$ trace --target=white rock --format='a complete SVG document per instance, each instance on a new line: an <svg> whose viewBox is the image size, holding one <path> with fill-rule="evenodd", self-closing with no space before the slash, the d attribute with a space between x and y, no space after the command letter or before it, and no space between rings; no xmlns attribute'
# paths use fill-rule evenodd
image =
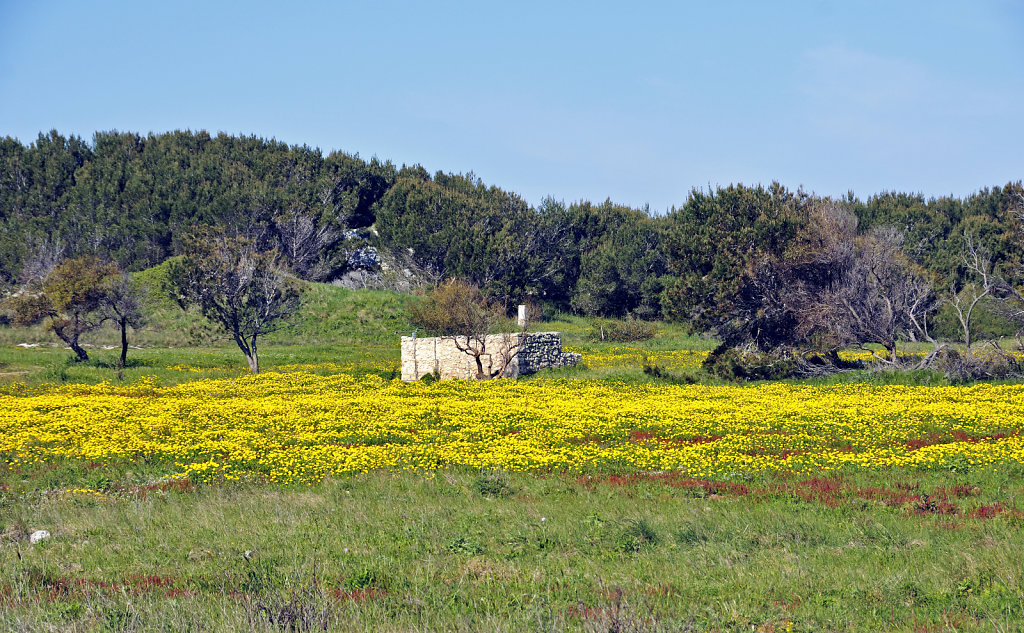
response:
<svg viewBox="0 0 1024 633"><path fill-rule="evenodd" d="M29 539L32 544L35 544L43 540L47 539L51 536L49 532L45 530L38 530L29 535Z"/></svg>

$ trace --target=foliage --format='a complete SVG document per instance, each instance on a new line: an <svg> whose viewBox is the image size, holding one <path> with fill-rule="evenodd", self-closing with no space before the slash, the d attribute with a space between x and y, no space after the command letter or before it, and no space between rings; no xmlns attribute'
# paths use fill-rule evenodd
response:
<svg viewBox="0 0 1024 633"><path fill-rule="evenodd" d="M442 336L465 335L485 335L491 333L491 327L506 317L503 312L498 312L477 287L460 280L451 280L434 288L409 307L409 318L412 323L431 334Z"/></svg>
<svg viewBox="0 0 1024 633"><path fill-rule="evenodd" d="M326 281L364 272L373 283L404 282L404 269L427 280L461 278L501 302L531 298L556 308L590 316L653 319L662 315L691 324L699 332L716 332L728 346L753 341L762 351L792 343L823 349L838 344L838 336L813 319L815 300L829 284L830 264L810 255L821 254L812 220L819 198L775 184L764 186L733 185L694 192L666 217L611 202L544 200L534 209L516 194L467 174L429 173L419 165L397 168L388 162L246 136L183 131L144 135L119 131L98 132L88 140L50 130L27 145L8 137L0 139L0 289L8 290L43 276L60 259L90 255L112 259L125 271L139 272L185 253L188 231L203 225L254 242L261 251L279 250L280 264L302 279ZM1016 206L1024 190L1018 181L958 198L881 191L863 201L851 196L827 202L843 207L854 219L855 239L887 227L902 235L901 257L939 293L960 296L973 277L960 256L963 235L971 234L991 256L992 270L1015 288L1024 283L1024 242ZM371 245L390 270L360 271L350 254ZM938 331L948 333L948 317Z"/></svg>
<svg viewBox="0 0 1024 633"><path fill-rule="evenodd" d="M626 553L637 553L646 548L656 544L659 540L656 532L649 522L643 519L633 519L626 522L616 537L615 542L616 548L620 551Z"/></svg>
<svg viewBox="0 0 1024 633"><path fill-rule="evenodd" d="M344 256L344 245L336 238L345 227L367 227L375 221L371 209L394 181L394 166L374 160L367 161L338 152L324 156L317 150L258 138L180 131L145 136L119 132L96 132L91 144L75 136L65 137L53 130L26 147L10 138L0 140L0 285L14 282L32 254L33 245L46 239L63 241L69 257L89 254L111 256L124 270L139 271L181 253L187 231L196 226L216 226L228 233L259 240L263 248L278 245L297 257L287 262L300 274L319 275L321 259L329 264ZM307 256L311 242L323 250L311 259ZM312 220L312 234L305 232L307 218Z"/></svg>
<svg viewBox="0 0 1024 633"><path fill-rule="evenodd" d="M493 300L488 300L478 288L459 280L452 280L433 289L409 308L410 321L428 331L453 342L457 349L472 359L477 369L476 375L478 379L504 378L508 367L519 351L523 341L522 334L526 330L516 333L505 313L505 307ZM500 341L489 335L500 334Z"/></svg>
<svg viewBox="0 0 1024 633"><path fill-rule="evenodd" d="M576 276L570 303L575 310L585 314L615 317L628 315L644 319L658 318L661 312L660 300L666 279L666 259L663 246L663 222L642 212L605 201L601 206L583 202L572 205L566 212L566 230L576 234L574 243L564 245L558 256L572 261Z"/></svg>
<svg viewBox="0 0 1024 633"><path fill-rule="evenodd" d="M383 241L395 250L409 250L418 266L443 278L460 278L502 301L531 292L537 293L551 272L547 267L550 242L538 217L520 197L494 187L487 187L472 175L460 176L438 172L433 179L421 174L400 177L377 206L377 228Z"/></svg>
<svg viewBox="0 0 1024 633"><path fill-rule="evenodd" d="M792 354L777 350L770 352L762 352L755 350L744 350L737 348L726 348L709 355L703 365L704 369L712 375L731 381L776 380L794 377L798 370L798 361Z"/></svg>
<svg viewBox="0 0 1024 633"><path fill-rule="evenodd" d="M115 265L90 256L86 256L68 260L57 266L40 281L29 285L7 301L8 305L13 314L14 325L26 326L45 321L48 328L73 350L79 360L88 360L88 354L79 343L81 335L96 328L106 317L104 311L110 304L119 280L119 272Z"/></svg>
<svg viewBox="0 0 1024 633"><path fill-rule="evenodd" d="M809 219L799 199L776 183L770 188L733 186L713 192L692 191L686 205L670 214L668 234L669 269L675 278L666 291L666 310L669 317L692 322L699 330L714 331L725 346L731 347L750 341L764 351L798 340L798 317L787 299L792 290L779 272L784 265L784 254Z"/></svg>
<svg viewBox="0 0 1024 633"><path fill-rule="evenodd" d="M476 491L483 496L488 497L506 497L511 496L514 492L511 487L510 476L506 472L499 470L494 471L483 471L474 479L473 484Z"/></svg>
<svg viewBox="0 0 1024 633"><path fill-rule="evenodd" d="M259 373L258 343L261 337L289 324L287 320L297 309L300 303L301 288L285 276L276 251L260 251L254 240L201 231L187 242L185 257L172 266L170 273L183 305L197 305L207 319L216 323L231 336L245 356L252 373Z"/></svg>

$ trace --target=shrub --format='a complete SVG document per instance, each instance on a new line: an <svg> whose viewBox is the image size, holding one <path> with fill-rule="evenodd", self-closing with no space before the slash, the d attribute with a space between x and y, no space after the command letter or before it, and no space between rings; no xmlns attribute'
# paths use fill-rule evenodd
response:
<svg viewBox="0 0 1024 633"><path fill-rule="evenodd" d="M629 553L635 553L658 542L658 536L652 526L643 519L634 519L627 522L618 534L615 540L615 546L618 551Z"/></svg>
<svg viewBox="0 0 1024 633"><path fill-rule="evenodd" d="M474 487L479 494L486 497L507 497L513 494L509 477L505 471L484 471L479 474L474 481Z"/></svg>
<svg viewBox="0 0 1024 633"><path fill-rule="evenodd" d="M798 373L799 364L796 358L784 352L766 353L735 348L728 348L723 351L716 350L704 361L703 368L711 374L720 378L733 381L764 380L772 380L792 377Z"/></svg>
<svg viewBox="0 0 1024 633"><path fill-rule="evenodd" d="M691 375L685 374L677 374L666 369L650 359L646 353L641 352L642 368L643 373L654 378L662 380L674 384L696 384L697 378Z"/></svg>
<svg viewBox="0 0 1024 633"><path fill-rule="evenodd" d="M953 384L982 380L1003 379L1019 377L1023 374L1020 361L1016 357L994 347L967 355L953 349L947 349L940 353L935 362L935 367L944 373L948 380Z"/></svg>

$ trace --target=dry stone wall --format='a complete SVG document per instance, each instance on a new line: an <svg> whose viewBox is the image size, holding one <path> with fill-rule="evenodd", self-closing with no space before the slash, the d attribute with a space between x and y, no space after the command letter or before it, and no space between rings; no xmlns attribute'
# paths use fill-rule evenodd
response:
<svg viewBox="0 0 1024 633"><path fill-rule="evenodd" d="M425 338L401 337L402 365L402 380L414 381L436 371L442 379L474 379L478 376L474 357L459 350L452 337L439 337ZM525 334L526 340L506 368L504 376L513 378L523 374L533 373L544 368L569 366L579 363L580 355L562 352L561 332L538 332ZM489 373L499 368L504 355L515 350L523 334L516 333L512 335L489 335L485 341L485 350L489 352L481 357L484 371ZM460 337L459 342L465 347L466 338Z"/></svg>

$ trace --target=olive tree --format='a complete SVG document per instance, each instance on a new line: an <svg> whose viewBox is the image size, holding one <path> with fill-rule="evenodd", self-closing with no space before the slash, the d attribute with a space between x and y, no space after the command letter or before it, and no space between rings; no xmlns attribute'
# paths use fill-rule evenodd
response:
<svg viewBox="0 0 1024 633"><path fill-rule="evenodd" d="M277 250L259 250L254 240L204 231L187 239L184 258L172 264L170 275L181 306L194 305L209 319L218 325L233 339L245 356L251 373L259 373L259 339L269 333L290 325L289 319L300 305L301 291L295 280L287 275Z"/></svg>
<svg viewBox="0 0 1024 633"><path fill-rule="evenodd" d="M6 302L12 314L14 325L27 326L42 322L76 354L76 360L88 361L88 354L79 341L83 334L99 327L106 318L103 310L105 299L121 273L116 265L90 255L67 260L53 268L41 279L28 284Z"/></svg>

